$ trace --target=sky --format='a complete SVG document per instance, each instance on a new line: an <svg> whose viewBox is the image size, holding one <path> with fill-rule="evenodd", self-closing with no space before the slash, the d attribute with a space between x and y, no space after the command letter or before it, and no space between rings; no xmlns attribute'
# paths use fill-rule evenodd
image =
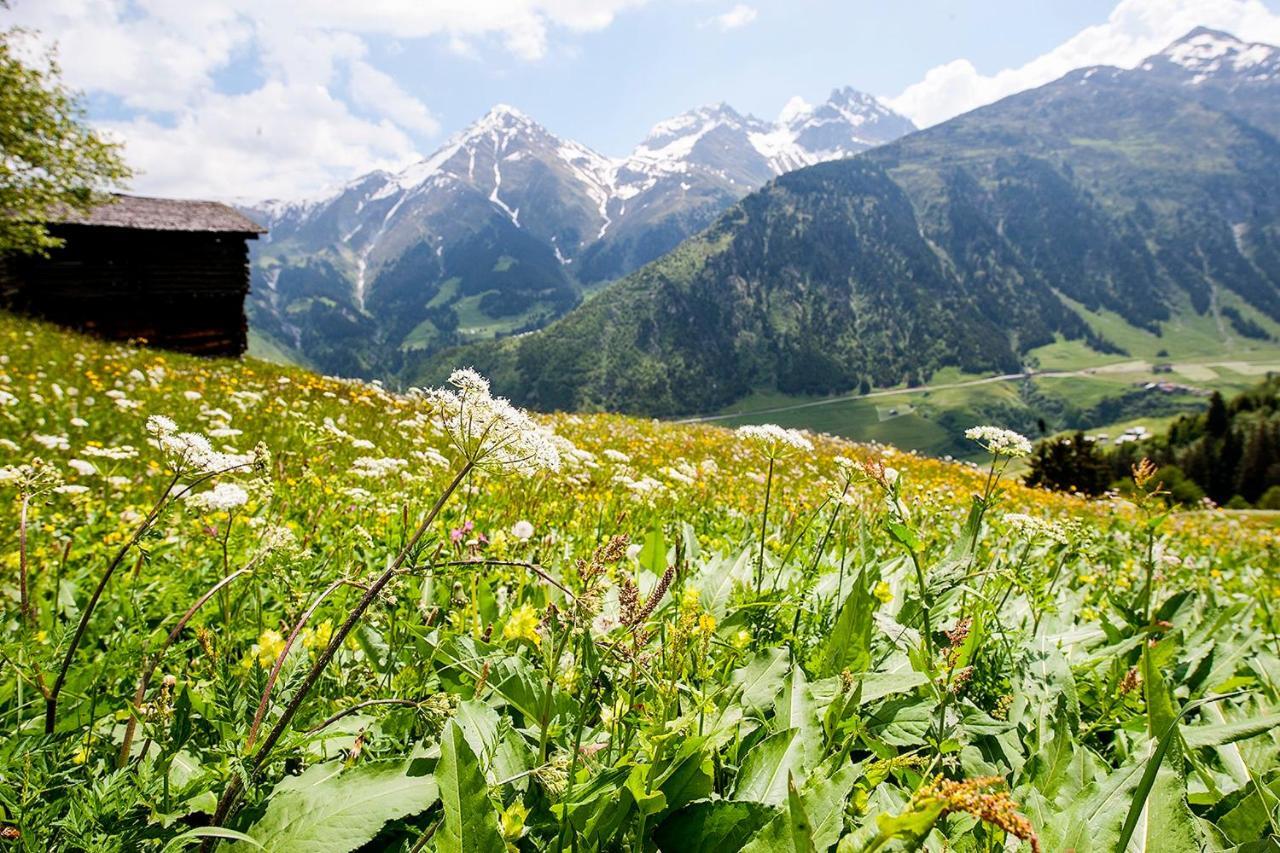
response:
<svg viewBox="0 0 1280 853"><path fill-rule="evenodd" d="M136 174L130 189L156 195L245 200L312 197L374 168L398 169L427 155L498 102L513 105L556 133L614 157L627 154L656 122L702 104L724 102L741 111L771 120L796 98L819 103L836 87L850 86L873 94L924 127L1091 64L1134 65L1198 25L1224 29L1246 40L1280 44L1280 0L672 0L12 0L0 24L23 26L32 56L54 51L66 83L82 93L89 121L122 144Z"/></svg>

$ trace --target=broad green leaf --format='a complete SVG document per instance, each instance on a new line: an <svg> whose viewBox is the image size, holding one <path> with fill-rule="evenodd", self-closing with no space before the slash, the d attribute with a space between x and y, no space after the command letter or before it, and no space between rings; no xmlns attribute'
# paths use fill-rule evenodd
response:
<svg viewBox="0 0 1280 853"><path fill-rule="evenodd" d="M1182 728L1183 741L1186 745L1193 748L1222 746L1277 730L1280 726L1280 714L1271 714L1265 716L1232 723L1221 722L1213 725L1189 727ZM1206 717L1217 711L1219 720L1222 716L1216 707L1212 705L1205 708Z"/></svg>
<svg viewBox="0 0 1280 853"><path fill-rule="evenodd" d="M843 824L845 806L860 770L846 761L832 776L822 772L814 772L800 791L798 804L804 815L807 828L802 844L817 850L825 850L837 841ZM789 794L787 811L777 816L753 838L744 850L753 853L765 853L776 850L796 850L796 804Z"/></svg>
<svg viewBox="0 0 1280 853"><path fill-rule="evenodd" d="M638 557L640 568L649 571L659 578L667 569L667 545L661 527L652 530L645 537L643 545Z"/></svg>
<svg viewBox="0 0 1280 853"><path fill-rule="evenodd" d="M443 824L437 835L437 849L442 853L505 853L505 844L498 830L497 812L488 794L488 786L475 755L457 723L450 719L443 731L440 744L441 754L436 772L444 814Z"/></svg>
<svg viewBox="0 0 1280 853"><path fill-rule="evenodd" d="M788 729L769 736L755 746L747 755L740 769L734 793L734 799L755 801L773 805L782 805L787 799L787 776L794 771L803 778L805 774L803 763L805 758L803 741L798 730Z"/></svg>
<svg viewBox="0 0 1280 853"><path fill-rule="evenodd" d="M788 668L788 655L785 649L769 649L761 652L747 665L732 672L731 681L739 690L738 702L747 710L758 710L768 707L777 695L778 686Z"/></svg>
<svg viewBox="0 0 1280 853"><path fill-rule="evenodd" d="M873 617L876 601L867 589L866 569L859 572L855 581L838 612L834 625L819 647L815 675L819 677L835 676L845 669L856 672L868 669L871 663L870 651Z"/></svg>
<svg viewBox="0 0 1280 853"><path fill-rule="evenodd" d="M796 729L803 742L803 753L807 756L817 756L821 752L823 741L822 720L810 686L801 667L795 664L774 704L774 727L779 730Z"/></svg>
<svg viewBox="0 0 1280 853"><path fill-rule="evenodd" d="M518 738L505 737L503 725L497 712L485 704L474 700L467 700L460 703L454 717L461 728L469 746L477 757L488 781L492 784L517 776L529 769L528 755Z"/></svg>
<svg viewBox="0 0 1280 853"><path fill-rule="evenodd" d="M440 795L436 779L431 776L408 776L403 762L372 763L346 769L336 761L313 766L297 777L289 777L278 784L267 801L267 807L261 818L248 830L248 835L265 848L277 853L314 851L318 853L346 853L370 842L388 821L420 813L432 805ZM231 849L247 849L238 844Z"/></svg>
<svg viewBox="0 0 1280 853"><path fill-rule="evenodd" d="M689 804L668 816L654 832L654 839L662 853L732 853L742 848L743 844L779 812L776 808L759 803L746 801L700 800Z"/></svg>
<svg viewBox="0 0 1280 853"><path fill-rule="evenodd" d="M1185 782L1181 774L1166 764L1159 770L1127 849L1131 853L1200 853L1205 847L1195 818L1186 801Z"/></svg>
<svg viewBox="0 0 1280 853"><path fill-rule="evenodd" d="M700 738L691 738L684 741L677 752L667 760L664 766L655 769L651 785L664 793L666 809L675 809L693 801L708 797L713 789L714 767L711 755L704 749L704 740Z"/></svg>

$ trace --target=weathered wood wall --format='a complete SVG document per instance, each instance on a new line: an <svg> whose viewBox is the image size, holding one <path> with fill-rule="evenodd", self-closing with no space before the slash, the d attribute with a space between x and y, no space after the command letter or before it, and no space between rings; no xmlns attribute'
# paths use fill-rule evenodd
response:
<svg viewBox="0 0 1280 853"><path fill-rule="evenodd" d="M151 345L205 355L240 355L247 347L247 328L243 307L249 280L249 260L245 234L162 231L59 224L50 230L67 242L47 258L20 256L7 258L0 268L0 299L7 307L113 339L143 339Z"/></svg>

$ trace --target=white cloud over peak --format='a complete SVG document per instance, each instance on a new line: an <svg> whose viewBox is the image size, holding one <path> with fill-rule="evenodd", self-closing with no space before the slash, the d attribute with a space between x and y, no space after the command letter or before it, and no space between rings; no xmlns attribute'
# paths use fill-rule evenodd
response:
<svg viewBox="0 0 1280 853"><path fill-rule="evenodd" d="M1024 90L1048 83L1077 68L1095 65L1134 66L1200 25L1225 30L1247 41L1280 43L1280 14L1269 11L1260 0L1121 0L1104 23L1086 28L1053 49L1023 65L983 75L970 60L959 58L928 70L922 80L910 86L897 96L883 99L888 105L912 119L920 127L928 126Z"/></svg>
<svg viewBox="0 0 1280 853"><path fill-rule="evenodd" d="M456 51L470 51L477 44L499 47L520 60L533 61L547 55L554 31L585 32L608 27L620 12L645 0L215 0L15 0L0 21L36 30L44 46L54 47L67 85L117 105L127 117L98 123L125 145L127 159L139 172L132 185L134 191L184 197L299 197L374 168L397 168L418 158L441 128L429 106L376 65L369 55L372 38L408 40L439 36Z"/></svg>
<svg viewBox="0 0 1280 853"><path fill-rule="evenodd" d="M738 4L727 11L715 17L714 22L723 32L743 27L754 21L758 15L757 9L745 4Z"/></svg>

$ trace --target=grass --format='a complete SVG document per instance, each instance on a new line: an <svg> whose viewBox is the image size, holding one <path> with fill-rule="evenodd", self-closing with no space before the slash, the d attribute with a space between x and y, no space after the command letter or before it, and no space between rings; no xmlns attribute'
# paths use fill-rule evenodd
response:
<svg viewBox="0 0 1280 853"><path fill-rule="evenodd" d="M1097 353L1080 340L1060 340L1029 352L1028 360L1040 373L1063 373L1072 375L1035 377L1032 384L1061 407L1089 408L1130 393L1149 383L1172 382L1229 395L1252 385L1269 371L1280 371L1280 342L1251 340L1232 333L1224 335L1214 317L1196 315L1188 303L1179 304L1163 335L1157 336L1131 326L1110 311L1090 312L1066 299L1099 334L1129 351L1124 355ZM1029 424L1045 414L1027 404L1017 392L1021 379L951 388L944 387L985 378L944 367L922 389L877 389L867 398L837 399L759 391L717 413L715 422L730 425L773 422L789 427L809 429L859 441L876 441L931 454L972 458L972 452L945 425L988 421L992 412L1018 412ZM1153 430L1173 419L1171 415L1130 411L1117 418L1096 419L1083 425L1089 431L1116 431L1141 424ZM1233 294L1222 291L1217 297L1221 304L1231 304L1280 338L1280 326L1261 316ZM1184 393L1166 399L1192 409L1199 405L1200 397ZM1155 372L1156 364L1169 364L1172 372ZM886 419L885 412L894 407L903 415Z"/></svg>
<svg viewBox="0 0 1280 853"><path fill-rule="evenodd" d="M11 509L0 537L3 564L0 786L4 832L20 850L191 850L221 831L233 850L344 851L797 850L1062 850L1263 848L1278 830L1256 793L1280 787L1279 540L1274 515L1167 511L1146 489L1100 503L1022 487L999 458L970 466L809 433L755 438L722 428L602 415L527 418L493 401L473 378L464 397L407 397L258 360L205 360L91 340L0 313L0 494ZM894 396L849 402L858 429L920 430L921 441L942 441L927 412L979 394L999 402L1007 385L922 393L885 420Z"/></svg>

